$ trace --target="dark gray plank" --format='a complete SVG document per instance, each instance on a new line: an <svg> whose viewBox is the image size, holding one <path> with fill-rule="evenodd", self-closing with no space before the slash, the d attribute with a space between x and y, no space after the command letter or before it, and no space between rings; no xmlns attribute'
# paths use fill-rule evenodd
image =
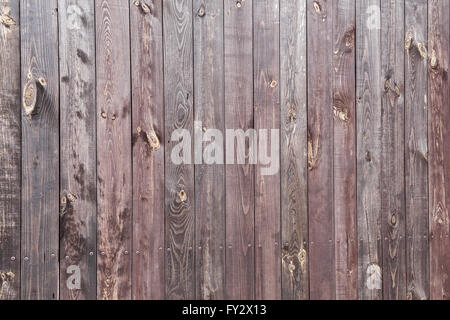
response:
<svg viewBox="0 0 450 320"><path fill-rule="evenodd" d="M405 37L404 22L404 12L405 0L400 0L381 1L382 28L381 33L382 75L384 83L384 90L382 96L382 120L381 191L382 233L383 241L383 300L404 300L406 296L406 268L405 217L405 140L404 75L404 55Z"/></svg>
<svg viewBox="0 0 450 320"><path fill-rule="evenodd" d="M310 246L309 255L310 291L311 300L334 299L336 295L335 278L334 214L333 205L333 180L333 107L332 84L330 80L332 76L332 63L333 41L332 37L333 1L308 1L307 5L308 63L308 165L309 172L308 179L309 231Z"/></svg>
<svg viewBox="0 0 450 320"><path fill-rule="evenodd" d="M226 299L255 299L254 230L254 167L250 165L247 158L245 164L227 165L226 170L226 240L227 244L226 259ZM225 62L225 124L228 129L241 129L245 131L252 129L254 124L253 111L253 43L252 39L253 19L253 0L247 0L244 2L224 1L224 30L225 36L224 40Z"/></svg>
<svg viewBox="0 0 450 320"><path fill-rule="evenodd" d="M196 299L224 299L225 242L225 167L221 165L209 165L203 158L202 164L195 165L195 174L196 242L197 247L196 258ZM210 129L217 129L224 133L224 86L223 9L223 0L193 0L194 24L193 28L194 36L194 61L195 105L194 118L198 125L195 129L201 132ZM206 147L208 143L197 144Z"/></svg>
<svg viewBox="0 0 450 320"><path fill-rule="evenodd" d="M166 150L165 185L166 251L166 299L195 299L195 263L194 259L195 223L194 208L195 204L194 183L194 166L190 164L176 165L171 158L173 149L180 141L171 141L172 133L178 129L185 129L193 138L193 54L192 31L192 1L186 0L163 0L164 42L164 79L165 113L165 134L168 144Z"/></svg>
<svg viewBox="0 0 450 320"><path fill-rule="evenodd" d="M307 65L306 54L306 1L280 0L280 57L281 61L280 78L281 102L281 194L282 224L281 228L283 249L282 254L282 298L286 300L304 300L309 298L308 243L307 175L307 103L306 70Z"/></svg>
<svg viewBox="0 0 450 320"><path fill-rule="evenodd" d="M406 225L407 257L406 261L407 267L406 273L407 281L407 299L422 300L429 298L429 280L428 229L428 148L427 131L428 127L427 120L428 107L427 94L428 85L427 80L428 55L427 48L428 35L427 31L428 23L427 0L416 0L412 1L405 1L405 51L405 137Z"/></svg>
<svg viewBox="0 0 450 320"><path fill-rule="evenodd" d="M255 299L272 300L281 298L281 221L280 186L281 182L279 169L280 161L280 140L279 136L280 122L280 96L279 81L280 77L279 26L279 0L253 0L254 58L254 125L258 135L258 164L255 168L255 241L257 247L255 251ZM267 141L261 145L262 130L266 130ZM271 157L268 165L263 163L262 155ZM274 129L277 134L273 135ZM266 148L265 153L262 147Z"/></svg>
<svg viewBox="0 0 450 320"><path fill-rule="evenodd" d="M104 300L131 299L131 262L132 190L132 178L131 119L130 48L129 15L129 2L120 0L103 0L95 2L96 22L97 107L97 166L98 182L97 186L98 222L97 240L98 244L97 287L97 298Z"/></svg>
<svg viewBox="0 0 450 320"><path fill-rule="evenodd" d="M0 26L0 157L0 300L15 300L20 298L20 188L21 135L20 76L20 32L19 9L19 0L0 1L0 15L1 19Z"/></svg>
<svg viewBox="0 0 450 320"><path fill-rule="evenodd" d="M356 149L355 70L355 2L351 0L340 0L334 2L333 11L333 35L334 51L333 62L333 102L334 124L334 194L336 261L336 299L341 300L350 300L357 299L357 269L358 255L357 251L356 200Z"/></svg>
<svg viewBox="0 0 450 320"><path fill-rule="evenodd" d="M59 264L58 259L59 241L59 97L57 0L22 0L20 4L21 18L21 44L22 84L24 100L24 106L22 114L22 248L22 273L21 298L26 299L59 299ZM29 103L34 96L36 98L35 103ZM29 90L35 85L34 90Z"/></svg>
<svg viewBox="0 0 450 320"><path fill-rule="evenodd" d="M370 0L368 1L357 1L356 49L357 67L356 77L357 89L356 120L357 130L357 220L359 241L358 246L358 276L359 282L358 291L359 299L382 299L382 266L381 219L381 194L380 190L381 162L381 95L382 91L381 62L381 41L380 37L381 21L380 0Z"/></svg>
<svg viewBox="0 0 450 320"><path fill-rule="evenodd" d="M59 10L60 80L60 106L61 110L60 123L60 191L61 202L60 223L60 279L61 283L60 296L61 300L91 300L96 298L96 255L90 254L96 252L96 126L95 89L95 45L94 0L59 0L58 4Z"/></svg>
<svg viewBox="0 0 450 320"><path fill-rule="evenodd" d="M133 131L133 248L132 283L132 297L137 300L148 299L161 300L165 297L164 267L164 140L164 101L163 76L162 10L162 0L142 1L130 0L131 20L132 73Z"/></svg>
<svg viewBox="0 0 450 320"><path fill-rule="evenodd" d="M428 111L429 183L429 227L431 239L429 243L430 265L430 299L435 300L450 300L450 245L449 232L450 224L448 207L450 203L450 125L450 110L448 106L449 96L449 84L448 75L450 47L450 29L450 2L443 0L430 0L428 7L428 45L429 56L428 77L428 94L430 105Z"/></svg>

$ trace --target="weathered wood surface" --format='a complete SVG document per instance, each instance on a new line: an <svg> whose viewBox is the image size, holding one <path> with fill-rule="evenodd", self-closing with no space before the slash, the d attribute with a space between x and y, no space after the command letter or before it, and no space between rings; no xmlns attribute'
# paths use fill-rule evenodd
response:
<svg viewBox="0 0 450 320"><path fill-rule="evenodd" d="M406 212L406 264L407 298L417 300L429 299L429 271L428 238L429 234L428 225L428 156L427 117L428 111L427 78L428 56L427 46L428 40L428 21L427 0L418 0L414 1L405 1L405 94L405 174Z"/></svg>
<svg viewBox="0 0 450 320"><path fill-rule="evenodd" d="M104 300L131 298L131 259L132 201L131 196L132 188L131 107L129 5L128 1L116 0L95 1L96 25L97 107L97 173L98 177L97 186L98 243L97 292L98 298Z"/></svg>
<svg viewBox="0 0 450 320"><path fill-rule="evenodd" d="M350 0L340 0L334 2L333 9L333 102L334 128L334 193L336 280L336 298L340 300L351 300L357 298L357 265L358 261L357 244L356 207L356 149L355 70L355 30L355 2Z"/></svg>
<svg viewBox="0 0 450 320"><path fill-rule="evenodd" d="M211 166L210 160L200 158L195 167L195 201L196 221L195 225L196 243L196 299L213 300L224 299L225 295L225 180L224 154L213 154L213 156L219 157L217 165ZM194 61L195 105L194 120L198 123L194 130L204 135L203 140L208 143L215 138L208 136L208 129L214 129L223 132L225 127L224 98L224 53L223 49L224 21L224 10L223 1L217 0L193 0L194 22ZM194 149L197 155L204 156L201 150ZM196 147L207 146L202 140ZM225 142L215 141L225 147Z"/></svg>
<svg viewBox="0 0 450 320"><path fill-rule="evenodd" d="M95 44L94 1L88 0L79 1L71 0L58 0L59 24L60 88L60 204L60 298L66 300L96 299L96 256L90 253L96 252L96 135L95 84Z"/></svg>
<svg viewBox="0 0 450 320"><path fill-rule="evenodd" d="M333 107L332 84L329 80L332 76L332 63L333 41L332 37L333 1L307 1L307 16L308 84L308 175L309 233L310 244L309 257L310 289L310 298L315 300L320 299L334 299L336 295L335 279L334 210L332 201L324 201L324 199L333 199Z"/></svg>
<svg viewBox="0 0 450 320"><path fill-rule="evenodd" d="M381 164L381 96L382 92L381 59L381 42L380 38L381 20L381 9L377 0L357 1L356 16L356 65L356 103L357 151L356 157L357 161L357 205L358 249L358 297L363 300L370 299L382 299L382 266L381 217L381 194L380 190Z"/></svg>
<svg viewBox="0 0 450 320"><path fill-rule="evenodd" d="M154 0L145 3L151 12L146 12L144 2L138 2L130 0L131 40L132 95L133 176L133 236L132 295L133 299L165 299L164 265L164 148L165 144L164 113L162 18L162 0Z"/></svg>
<svg viewBox="0 0 450 320"><path fill-rule="evenodd" d="M226 299L240 299L247 300L255 298L255 266L254 258L255 254L254 231L254 208L255 198L254 191L255 181L254 166L250 165L247 156L245 164L227 165L226 171ZM224 38L225 92L225 127L231 129L241 129L245 132L254 127L253 88L248 84L253 84L253 43L252 39L253 21L253 0L242 2L224 1ZM233 140L233 149L236 150Z"/></svg>
<svg viewBox="0 0 450 320"><path fill-rule="evenodd" d="M21 38L21 67L22 91L27 108L22 108L22 166L21 249L22 259L21 282L21 299L59 299L59 264L58 260L59 244L59 101L58 26L57 0L22 0L20 4ZM35 101L31 104L26 103L34 97ZM29 85L35 85L32 93Z"/></svg>
<svg viewBox="0 0 450 320"><path fill-rule="evenodd" d="M280 172L281 176L282 244L282 298L288 300L304 300L309 298L308 243L307 161L307 98L306 77L307 73L306 38L306 1L280 0L280 65L281 133L281 163Z"/></svg>
<svg viewBox="0 0 450 320"><path fill-rule="evenodd" d="M281 299L281 235L280 231L281 215L280 192L281 192L279 168L280 158L279 146L280 140L279 136L280 122L280 90L279 85L280 73L279 46L267 46L268 43L279 44L279 0L254 0L253 6L254 54L254 126L258 133L258 164L255 168L255 241L256 248L255 253L255 298L265 300ZM272 159L268 166L266 159Z"/></svg>
<svg viewBox="0 0 450 320"><path fill-rule="evenodd" d="M449 206L450 147L448 66L450 57L450 4L445 0L296 0L97 0L0 0L0 299L256 299L450 299ZM226 139L226 130L237 135L220 143L226 148L214 158L227 164L211 164L201 156L220 130ZM180 152L179 128L190 134L182 139L192 150ZM279 169L268 173L267 157L280 163ZM242 147L255 147L253 156L246 148L244 161L235 152ZM180 165L173 158L181 155L191 159ZM280 136L274 135L269 129L280 129Z"/></svg>
<svg viewBox="0 0 450 320"><path fill-rule="evenodd" d="M430 255L430 299L450 299L450 246L449 233L450 223L449 218L450 196L450 129L449 125L450 119L450 111L448 107L449 95L449 83L448 76L450 45L449 41L450 31L450 21L449 17L450 9L450 2L441 0L430 0L428 6L429 13L428 42L429 61L428 70L428 82L429 88L428 93L430 106L428 110L428 134L429 188L429 217L430 239L429 243Z"/></svg>
<svg viewBox="0 0 450 320"><path fill-rule="evenodd" d="M20 230L21 156L21 113L20 46L20 31L19 0L9 1L5 0L0 2L0 16L9 17L10 21L8 25L0 24L0 148L0 300L15 300L20 298Z"/></svg>
<svg viewBox="0 0 450 320"><path fill-rule="evenodd" d="M381 169L381 214L383 250L383 271L382 275L383 283L383 299L389 300L406 299L406 261L405 232L405 172L404 168L405 158L405 136L404 79L405 75L404 71L405 65L404 60L405 52L404 11L405 1L400 0L381 1L381 48L382 62L381 67L384 86L382 96L381 128L382 132Z"/></svg>
<svg viewBox="0 0 450 320"><path fill-rule="evenodd" d="M184 163L177 165L171 159L174 147L188 136L171 135L177 130L183 130L193 138L193 105L194 101L193 80L193 36L192 23L193 16L192 1L184 0L163 0L164 39L164 85L165 107L165 135L168 142L165 149L165 212L166 266L166 299L195 299L195 263L194 256L195 234L195 218L194 165ZM192 138L190 143L193 147ZM177 138L173 142L172 138Z"/></svg>

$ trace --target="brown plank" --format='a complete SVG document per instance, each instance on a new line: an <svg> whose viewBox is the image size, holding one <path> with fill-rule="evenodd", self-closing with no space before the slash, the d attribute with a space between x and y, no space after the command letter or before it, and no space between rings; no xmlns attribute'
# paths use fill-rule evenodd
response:
<svg viewBox="0 0 450 320"><path fill-rule="evenodd" d="M279 169L280 161L280 140L279 136L280 124L280 96L279 81L280 77L279 38L279 0L255 0L253 4L254 11L253 24L254 36L254 125L258 135L258 164L255 168L255 241L257 247L255 251L255 298L266 300L281 299L281 232L280 225L281 221L280 186L281 182ZM268 165L264 163L263 157L270 156L270 161ZM265 130L266 142L262 141L263 130Z"/></svg>
<svg viewBox="0 0 450 320"><path fill-rule="evenodd" d="M197 246L196 261L196 298L206 300L217 299L224 300L225 270L225 177L224 154L218 163L212 165L203 159L195 168L196 242ZM203 130L214 129L224 132L224 72L223 29L223 0L193 0L194 20L193 30L194 34L194 61L195 105L194 118L197 124L195 131L204 134ZM201 146L206 147L209 143L196 143L197 147Z"/></svg>
<svg viewBox="0 0 450 320"><path fill-rule="evenodd" d="M59 264L58 259L59 239L59 98L57 0L38 0L34 1L22 0L20 4L21 18L21 68L24 105L22 116L22 234L21 252L22 254L21 299L59 299Z"/></svg>
<svg viewBox="0 0 450 320"><path fill-rule="evenodd" d="M130 0L131 32L132 85L133 121L132 127L133 133L133 253L132 276L132 297L137 300L148 299L157 300L164 299L165 294L164 271L164 137L164 106L163 71L162 14L162 0L140 1ZM145 8L150 8L148 13Z"/></svg>
<svg viewBox="0 0 450 320"><path fill-rule="evenodd" d="M166 299L195 299L195 263L194 259L195 223L194 208L195 204L194 185L194 168L192 164L185 163L178 165L172 161L172 153L175 146L179 144L179 140L172 141L172 133L178 129L187 131L193 138L193 54L192 31L192 1L184 0L163 0L164 46L165 130L166 141L170 141L166 149L165 188L166 233L165 235L167 251L166 258Z"/></svg>
<svg viewBox="0 0 450 320"><path fill-rule="evenodd" d="M282 298L286 300L304 300L309 298L308 243L307 160L307 103L306 72L307 63L306 58L306 2L302 1L280 0L280 57L281 61L280 76L281 106L281 196L282 224L281 228L283 249L282 250Z"/></svg>
<svg viewBox="0 0 450 320"><path fill-rule="evenodd" d="M61 200L60 223L60 299L65 300L92 300L96 298L96 238L96 149L95 68L95 44L94 1L58 0L59 21L60 69L61 76L60 83L60 107L61 111L60 124L60 194Z"/></svg>
<svg viewBox="0 0 450 320"><path fill-rule="evenodd" d="M380 187L381 165L381 97L382 90L381 65L381 44L380 40L381 14L380 2L376 0L357 1L356 48L357 70L356 74L357 92L356 118L357 130L357 206L358 246L358 290L359 300L382 299L382 258L381 227L380 223L381 215L381 200Z"/></svg>
<svg viewBox="0 0 450 320"><path fill-rule="evenodd" d="M382 128L381 179L381 198L383 254L383 300L397 300L406 298L406 257L405 234L405 169L404 165L405 141L404 76L404 47L405 43L404 18L404 0L381 1L381 32L382 74L384 85L382 96Z"/></svg>
<svg viewBox="0 0 450 320"><path fill-rule="evenodd" d="M332 85L329 80L332 76L331 70L333 45L332 36L332 22L333 16L332 1L307 1L308 67L308 167L309 171L308 182L309 228L310 248L309 252L310 282L310 298L314 300L321 299L334 299L336 295L335 280L335 259L333 202L324 199L333 199L333 142L333 108Z"/></svg>
<svg viewBox="0 0 450 320"><path fill-rule="evenodd" d="M449 218L450 194L450 128L448 124L450 120L450 111L448 107L449 95L448 70L449 65L450 5L448 1L440 0L430 0L428 5L429 10L428 17L429 24L428 35L429 43L428 94L430 101L430 107L428 111L429 185L429 224L431 238L429 243L430 255L430 296L432 300L450 299L450 247L449 232L450 225Z"/></svg>
<svg viewBox="0 0 450 320"><path fill-rule="evenodd" d="M131 156L131 106L129 16L129 2L118 0L95 1L96 23L97 105L97 163L98 185L97 193L98 205L98 232L97 240L98 244L97 291L98 298L104 300L131 299L131 230L132 198L131 189L132 185Z"/></svg>
<svg viewBox="0 0 450 320"><path fill-rule="evenodd" d="M428 153L427 136L427 87L427 70L428 62L427 43L428 39L427 29L428 23L427 0L416 0L412 1L405 1L405 51L405 141L406 225L407 256L406 260L407 268L406 272L407 282L407 299L422 300L429 299L428 215L428 168L427 157Z"/></svg>
<svg viewBox="0 0 450 320"><path fill-rule="evenodd" d="M336 299L341 300L352 300L357 299L357 281L358 277L357 270L358 255L357 248L356 204L356 112L355 108L356 94L355 72L356 68L355 62L355 2L350 0L341 0L334 3L333 10L333 71L333 102L334 124L334 199L335 221L336 289Z"/></svg>
<svg viewBox="0 0 450 320"><path fill-rule="evenodd" d="M240 299L247 300L255 298L254 231L254 167L248 164L250 159L246 158L245 164L227 165L226 172L226 299ZM254 127L253 106L253 48L252 34L253 24L253 0L247 0L243 2L224 1L224 60L225 68L225 125L228 130L241 129L246 132Z"/></svg>
<svg viewBox="0 0 450 320"><path fill-rule="evenodd" d="M9 0L0 1L0 18L5 22L0 23L0 145L0 300L16 300L20 298L20 197L21 190L20 171L21 147L20 142L21 132L20 117L21 111L20 100L20 33L19 0Z"/></svg>

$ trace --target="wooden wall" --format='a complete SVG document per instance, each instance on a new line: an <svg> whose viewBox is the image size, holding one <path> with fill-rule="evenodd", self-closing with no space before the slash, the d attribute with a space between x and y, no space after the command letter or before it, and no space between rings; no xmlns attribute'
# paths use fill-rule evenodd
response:
<svg viewBox="0 0 450 320"><path fill-rule="evenodd" d="M0 0L0 299L278 299L295 300L318 299L450 299L450 86L448 76L450 53L450 3L444 0L25 0ZM263 164L240 163L235 165L173 164L171 154L178 142L170 138L180 128L194 135L212 129L280 129L279 140L269 139L281 169L273 175L262 175ZM192 139L193 149L202 148Z"/></svg>

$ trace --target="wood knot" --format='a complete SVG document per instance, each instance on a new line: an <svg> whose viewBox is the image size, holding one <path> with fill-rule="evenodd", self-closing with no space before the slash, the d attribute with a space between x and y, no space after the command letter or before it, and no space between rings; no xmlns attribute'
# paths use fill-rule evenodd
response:
<svg viewBox="0 0 450 320"><path fill-rule="evenodd" d="M35 109L37 100L37 88L36 81L32 78L27 82L23 91L23 106L25 113L25 115L30 116L32 115Z"/></svg>
<svg viewBox="0 0 450 320"><path fill-rule="evenodd" d="M345 123L349 121L349 113L348 109L339 108L335 106L333 108L335 118L340 120Z"/></svg>
<svg viewBox="0 0 450 320"><path fill-rule="evenodd" d="M242 6L242 5L241 1L237 1L236 3L236 7L239 8L243 7Z"/></svg>
<svg viewBox="0 0 450 320"><path fill-rule="evenodd" d="M276 88L278 84L279 83L275 80L274 80L270 83L270 87L272 88Z"/></svg>
<svg viewBox="0 0 450 320"><path fill-rule="evenodd" d="M7 7L6 11L1 12L0 15L0 23L9 29L11 27L16 25L16 23L12 16L10 14L10 9L8 8Z"/></svg>
<svg viewBox="0 0 450 320"><path fill-rule="evenodd" d="M198 11L197 13L199 17L204 17L205 15L205 10L203 6L201 6Z"/></svg>
<svg viewBox="0 0 450 320"><path fill-rule="evenodd" d="M321 13L322 9L320 3L316 1L314 1L313 4L314 9L318 14Z"/></svg>
<svg viewBox="0 0 450 320"><path fill-rule="evenodd" d="M368 150L366 153L365 159L367 162L371 162L372 160L371 154Z"/></svg>
<svg viewBox="0 0 450 320"><path fill-rule="evenodd" d="M147 133L147 139L150 146L153 150L157 150L160 149L160 141L154 130L153 130L149 133Z"/></svg>
<svg viewBox="0 0 450 320"><path fill-rule="evenodd" d="M180 201L184 203L184 201L185 203L187 199L187 195L185 191L183 190L182 190L178 193L178 197Z"/></svg>
<svg viewBox="0 0 450 320"><path fill-rule="evenodd" d="M438 66L438 62L436 54L436 51L433 49L431 53L430 60L430 65L432 69L436 69Z"/></svg>
<svg viewBox="0 0 450 320"><path fill-rule="evenodd" d="M136 7L140 8L142 13L147 14L149 14L151 11L149 6L143 1L135 1L134 3Z"/></svg>

